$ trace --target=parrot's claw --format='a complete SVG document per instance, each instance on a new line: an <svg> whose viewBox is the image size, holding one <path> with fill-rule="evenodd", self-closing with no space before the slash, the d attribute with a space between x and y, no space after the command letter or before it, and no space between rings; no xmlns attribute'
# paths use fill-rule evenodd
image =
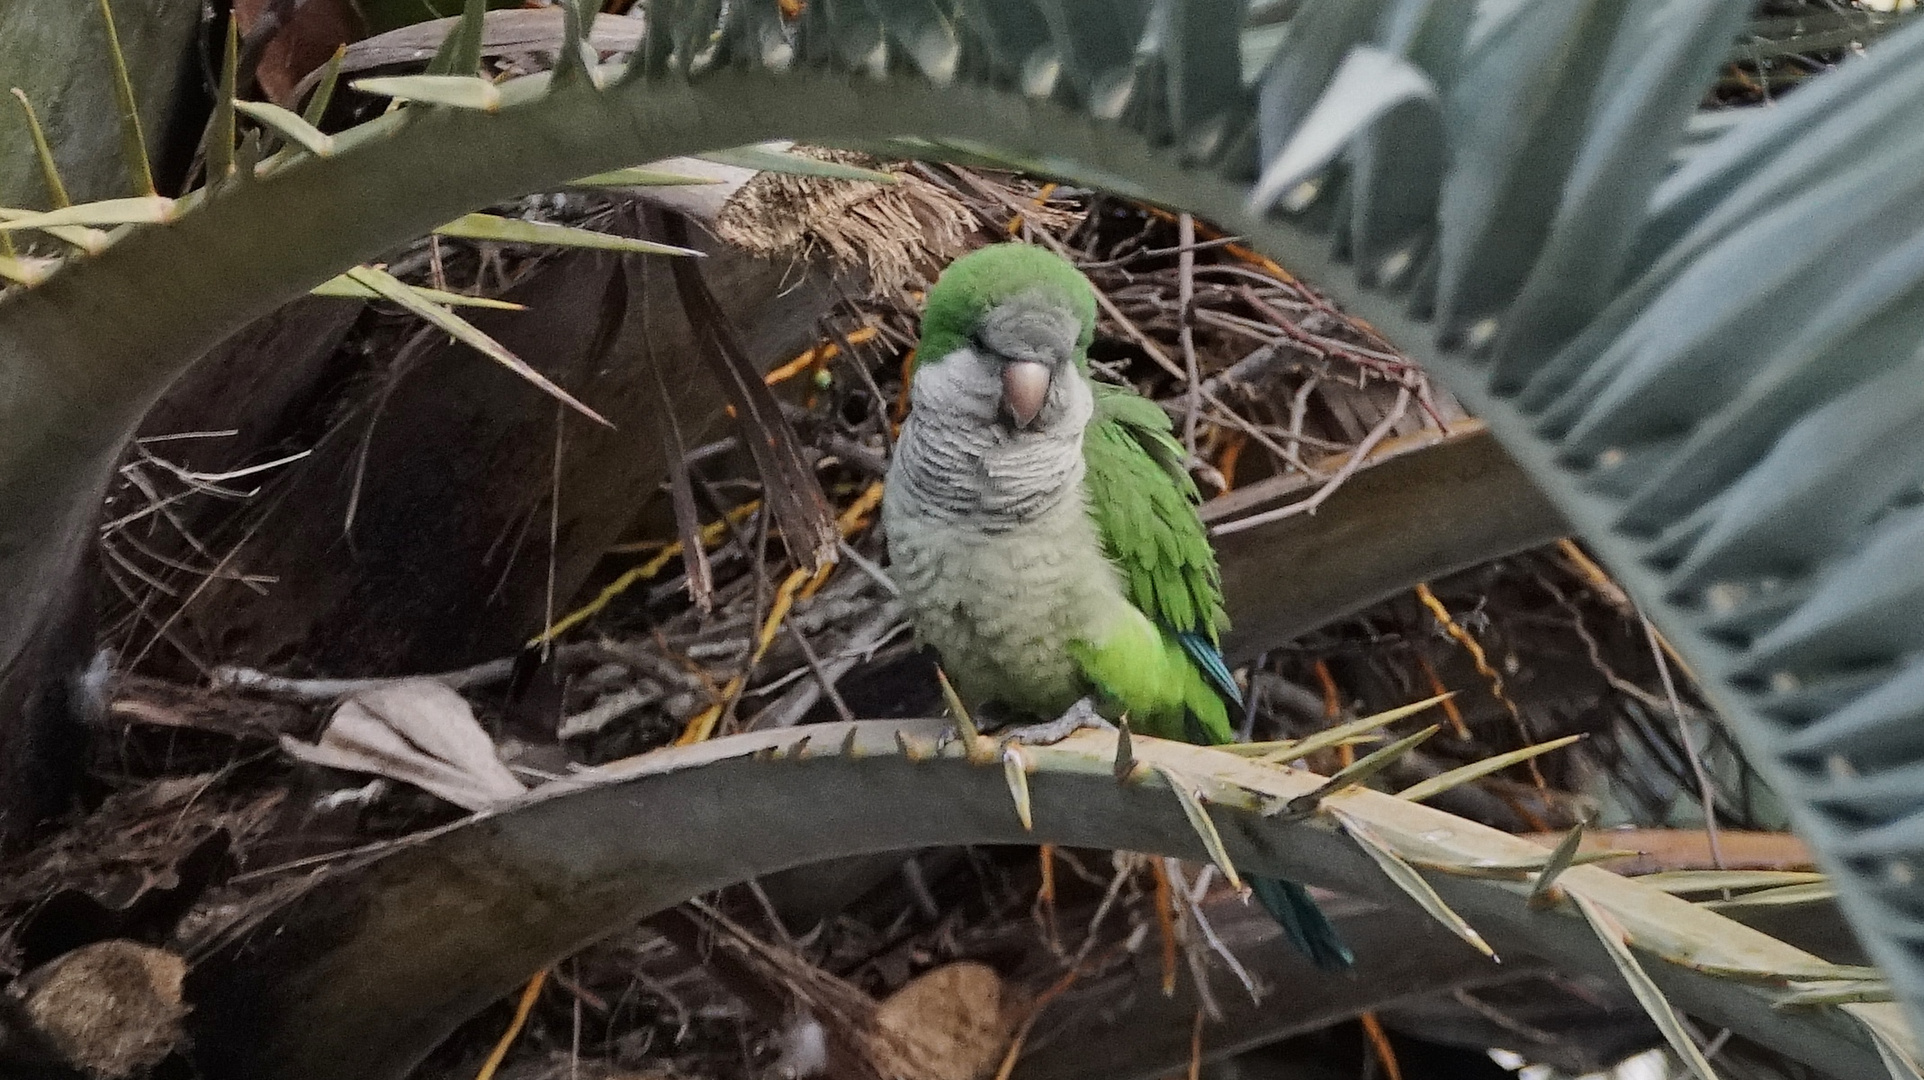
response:
<svg viewBox="0 0 1924 1080"><path fill-rule="evenodd" d="M1041 746L1053 745L1086 728L1115 731L1115 726L1099 714L1089 699L1084 698L1073 705L1057 720L1006 729L998 735L1006 741Z"/></svg>

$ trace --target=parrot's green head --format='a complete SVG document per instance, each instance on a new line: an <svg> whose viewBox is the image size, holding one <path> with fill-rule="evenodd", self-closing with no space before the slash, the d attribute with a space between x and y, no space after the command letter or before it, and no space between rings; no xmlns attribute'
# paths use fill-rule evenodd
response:
<svg viewBox="0 0 1924 1080"><path fill-rule="evenodd" d="M968 411L991 407L993 414L979 419L1004 421L1019 431L1074 417L1078 398L1087 395L1084 374L1095 325L1096 301L1093 286L1070 262L1041 247L1011 242L980 249L951 263L927 294L914 377L918 408L927 397L933 407Z"/></svg>

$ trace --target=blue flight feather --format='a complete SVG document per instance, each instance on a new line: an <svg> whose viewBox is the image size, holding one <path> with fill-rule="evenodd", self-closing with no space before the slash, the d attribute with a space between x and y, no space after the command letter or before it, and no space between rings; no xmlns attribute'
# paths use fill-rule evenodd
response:
<svg viewBox="0 0 1924 1080"><path fill-rule="evenodd" d="M1248 882L1257 901L1282 928L1294 946L1309 958L1320 971L1343 972L1353 967L1354 957L1324 913L1301 884L1281 879L1250 878Z"/></svg>
<svg viewBox="0 0 1924 1080"><path fill-rule="evenodd" d="M1187 654L1196 664L1213 687L1228 701L1239 709L1244 705L1242 695L1221 653L1213 643L1203 635L1192 632L1176 632L1175 636Z"/></svg>

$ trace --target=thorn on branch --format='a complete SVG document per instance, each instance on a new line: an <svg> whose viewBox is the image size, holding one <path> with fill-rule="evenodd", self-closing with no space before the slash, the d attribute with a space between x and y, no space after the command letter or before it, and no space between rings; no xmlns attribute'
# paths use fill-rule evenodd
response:
<svg viewBox="0 0 1924 1080"><path fill-rule="evenodd" d="M1229 856L1220 834L1199 797L1180 774L1164 766L1156 767L1178 799L1186 818L1212 860L1218 867L1231 887L1241 892L1243 883Z"/></svg>
<svg viewBox="0 0 1924 1080"><path fill-rule="evenodd" d="M1019 818L1025 831L1033 831L1033 820L1026 762L1017 746L1012 743L1004 746L1002 756L1005 777Z"/></svg>
<svg viewBox="0 0 1924 1080"><path fill-rule="evenodd" d="M980 733L970 713L953 687L945 671L938 667L937 672L938 681L946 704L953 716L965 751L971 760L975 759L982 741Z"/></svg>
<svg viewBox="0 0 1924 1080"><path fill-rule="evenodd" d="M1280 812L1291 816L1301 816L1316 812L1323 800L1343 790L1364 782L1440 731L1440 725L1432 725L1422 730L1379 749L1337 772L1315 790L1282 803L1266 812L1272 816Z"/></svg>
<svg viewBox="0 0 1924 1080"><path fill-rule="evenodd" d="M1528 900L1532 907L1546 907L1562 900L1562 891L1555 883L1562 873L1571 866L1580 848L1586 826L1585 822L1579 821L1567 834L1554 850L1537 876Z"/></svg>

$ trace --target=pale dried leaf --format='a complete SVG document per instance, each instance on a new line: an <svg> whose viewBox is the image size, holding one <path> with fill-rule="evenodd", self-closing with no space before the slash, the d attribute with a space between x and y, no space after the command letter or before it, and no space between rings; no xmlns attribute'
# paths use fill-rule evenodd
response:
<svg viewBox="0 0 1924 1080"><path fill-rule="evenodd" d="M417 296L426 301L451 307L474 307L495 310L525 311L527 306L492 298L468 295L418 286L411 286ZM356 280L351 274L343 273L310 290L310 295L336 298L383 299L382 294Z"/></svg>
<svg viewBox="0 0 1924 1080"><path fill-rule="evenodd" d="M1387 876L1431 916L1484 955L1496 960L1495 952L1477 931L1442 899L1416 869L1359 819L1330 806L1327 811L1335 817L1348 835L1357 842Z"/></svg>
<svg viewBox="0 0 1924 1080"><path fill-rule="evenodd" d="M444 307L424 299L420 290L403 282L377 267L362 266L350 269L344 276L438 327L456 339L506 367L541 390L601 425L612 428L611 423L481 330Z"/></svg>
<svg viewBox="0 0 1924 1080"><path fill-rule="evenodd" d="M1592 900L1572 892L1571 897L1596 934L1639 1002L1674 1050L1700 1080L1718 1080L1717 1076L1661 990L1640 965L1631 951L1625 932L1619 923Z"/></svg>
<svg viewBox="0 0 1924 1080"><path fill-rule="evenodd" d="M499 760L492 741L478 723L467 701L446 685L430 679L407 679L352 694L335 711L317 744L308 744L283 736L282 747L294 757L313 764L382 776L415 786L466 809L479 811L523 794L527 788Z"/></svg>
<svg viewBox="0 0 1924 1080"><path fill-rule="evenodd" d="M1802 871L1751 870L1683 870L1659 872L1637 876L1639 883L1673 894L1688 894L1704 892L1740 891L1822 883L1825 879L1822 873Z"/></svg>
<svg viewBox="0 0 1924 1080"><path fill-rule="evenodd" d="M1186 819L1231 887L1240 890L1243 886L1241 878L1233 864L1219 833L1197 794L1190 788L1190 782L1172 769L1158 765L1157 769L1178 799Z"/></svg>
<svg viewBox="0 0 1924 1080"><path fill-rule="evenodd" d="M1859 1020L1871 1036L1881 1057L1893 1080L1924 1080L1924 1070L1920 1069L1914 1049L1900 1035L1887 1031L1878 1023L1859 1015Z"/></svg>

